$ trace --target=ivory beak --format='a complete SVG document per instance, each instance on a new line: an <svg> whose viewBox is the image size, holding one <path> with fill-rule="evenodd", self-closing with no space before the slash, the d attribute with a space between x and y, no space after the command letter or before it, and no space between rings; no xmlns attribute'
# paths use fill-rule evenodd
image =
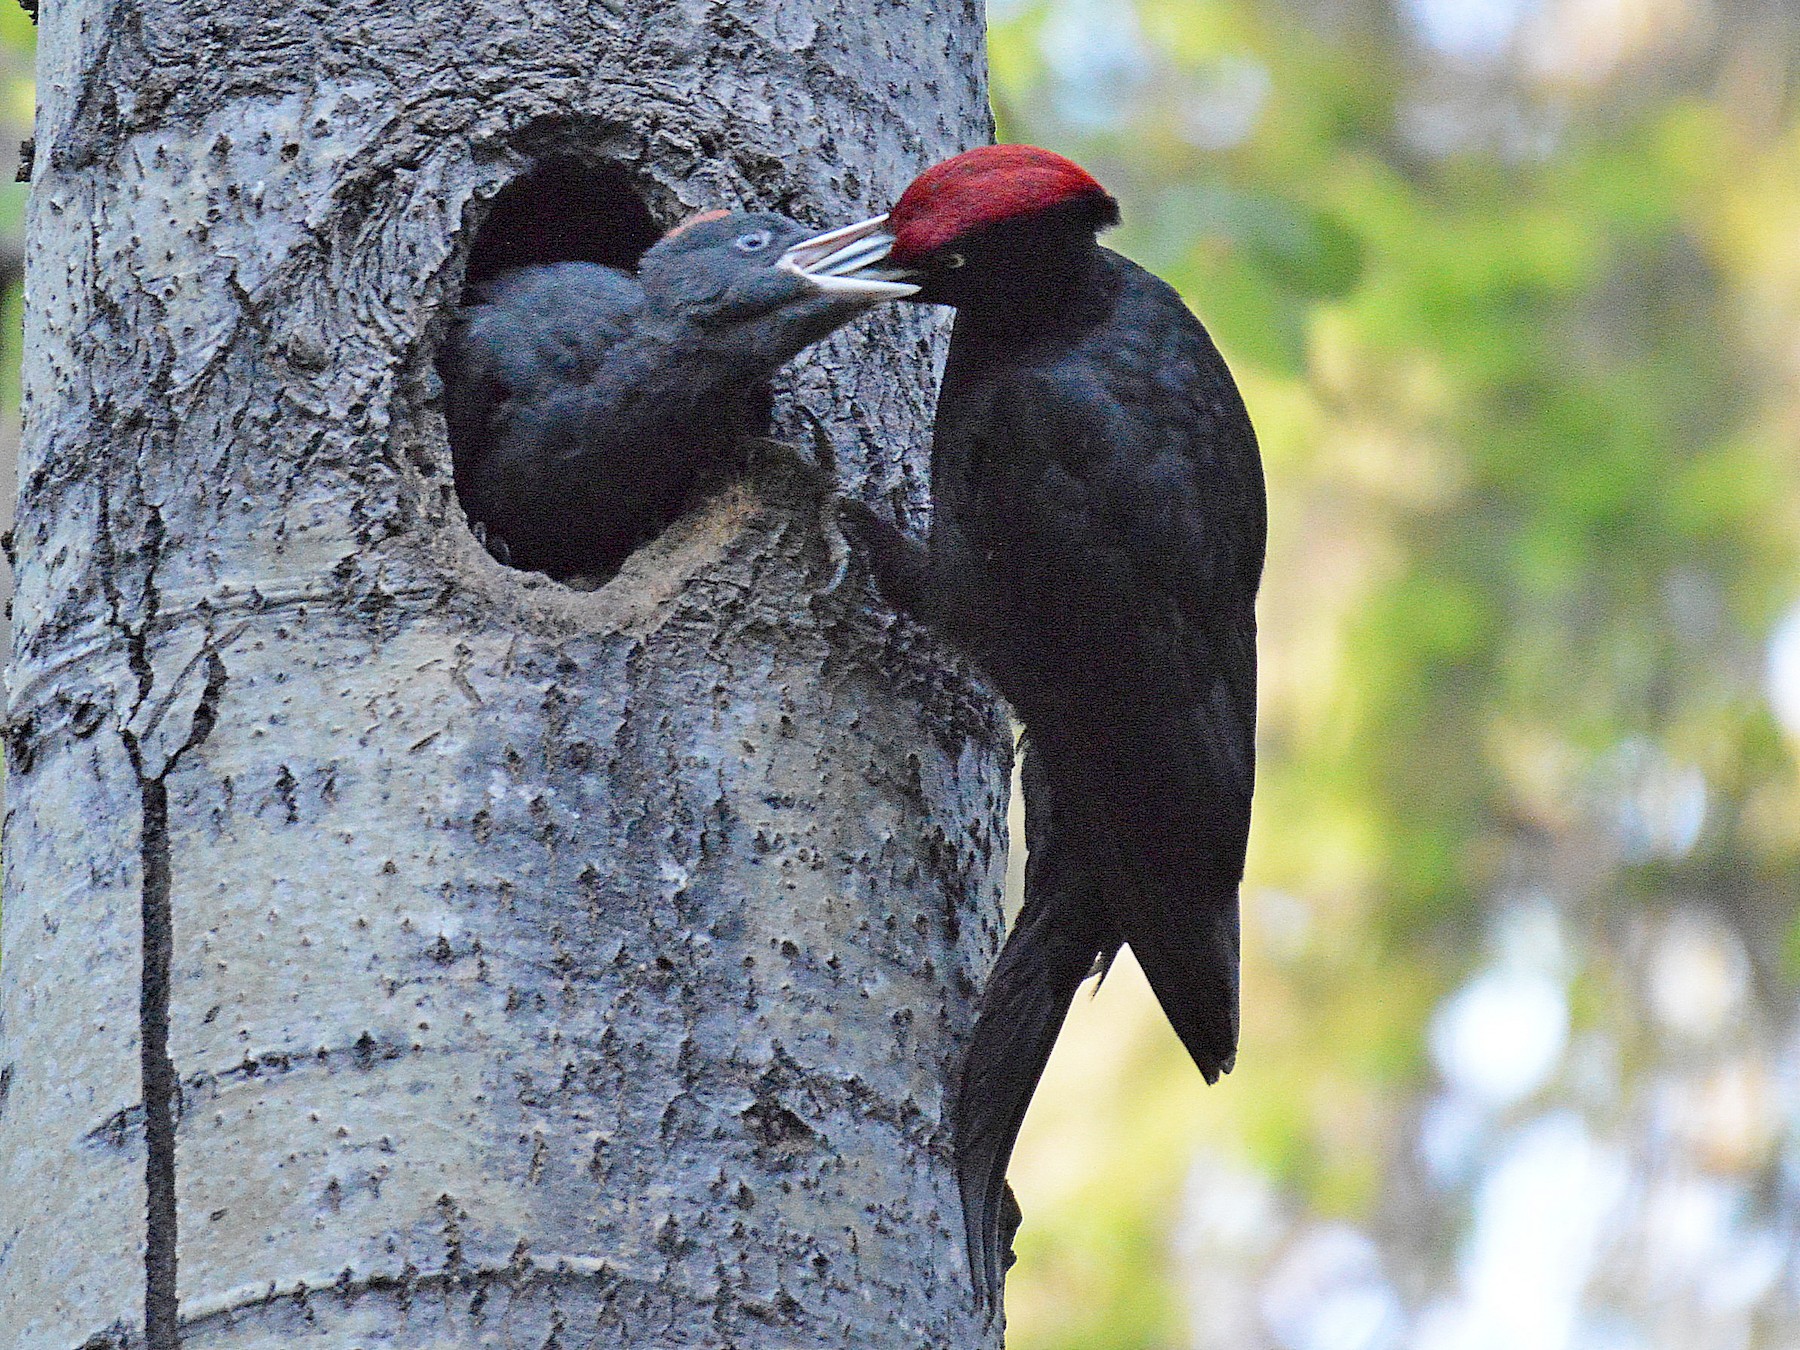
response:
<svg viewBox="0 0 1800 1350"><path fill-rule="evenodd" d="M789 248L776 266L800 277L827 294L849 298L862 298L872 303L906 298L917 293L919 287L901 279L906 273L898 269L881 267L892 247L895 239L882 228L887 218L885 214L818 234Z"/></svg>

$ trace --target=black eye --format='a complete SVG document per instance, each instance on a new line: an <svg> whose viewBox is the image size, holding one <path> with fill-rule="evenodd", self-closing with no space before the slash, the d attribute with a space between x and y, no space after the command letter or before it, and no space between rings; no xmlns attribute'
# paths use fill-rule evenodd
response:
<svg viewBox="0 0 1800 1350"><path fill-rule="evenodd" d="M966 261L965 256L959 253L951 253L944 256L941 263L942 267L946 270L954 270L963 267Z"/></svg>
<svg viewBox="0 0 1800 1350"><path fill-rule="evenodd" d="M770 244L772 236L769 230L757 230L739 236L734 242L734 247L741 252L748 254L760 251Z"/></svg>

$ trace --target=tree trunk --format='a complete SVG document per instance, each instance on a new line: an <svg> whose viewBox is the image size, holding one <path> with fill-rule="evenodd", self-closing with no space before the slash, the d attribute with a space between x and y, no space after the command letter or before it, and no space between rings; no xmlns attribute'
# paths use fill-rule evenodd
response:
<svg viewBox="0 0 1800 1350"><path fill-rule="evenodd" d="M489 199L549 158L618 177L665 223L700 205L774 206L822 225L877 208L921 166L987 137L979 7L812 0L608 0L580 5L68 0L45 9L29 244L26 416L10 714L0 1078L0 1346L993 1346L973 1308L942 1116L944 1085L997 939L1007 742L992 699L915 631L881 616L854 577L835 591L818 485L781 455L672 529L591 594L504 569L479 549L456 505L431 362ZM833 430L844 478L919 506L937 320L897 306L815 351L790 384Z"/></svg>

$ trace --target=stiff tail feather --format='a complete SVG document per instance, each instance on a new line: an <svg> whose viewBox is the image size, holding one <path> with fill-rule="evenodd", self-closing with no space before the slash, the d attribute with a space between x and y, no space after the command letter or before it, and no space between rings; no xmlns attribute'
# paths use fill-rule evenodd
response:
<svg viewBox="0 0 1800 1350"><path fill-rule="evenodd" d="M953 1111L954 1149L976 1296L987 1307L997 1306L1003 1273L1002 1210L1006 1197L1005 1173L1025 1114L1075 992L1092 969L1097 947L1069 941L1067 917L1050 912L1055 906L1030 900L1007 941L986 987L959 1080Z"/></svg>
<svg viewBox="0 0 1800 1350"><path fill-rule="evenodd" d="M953 1142L972 1274L978 1302L991 1311L999 1306L1007 1235L1002 1226L1011 1199L1004 1179L1022 1121L1076 990L1103 953L1103 940L1093 934L1097 900L1092 873L1069 858L1052 829L1051 801L1041 762L1028 746L1024 767L1028 856L1025 904L988 980L958 1080L952 1111Z"/></svg>

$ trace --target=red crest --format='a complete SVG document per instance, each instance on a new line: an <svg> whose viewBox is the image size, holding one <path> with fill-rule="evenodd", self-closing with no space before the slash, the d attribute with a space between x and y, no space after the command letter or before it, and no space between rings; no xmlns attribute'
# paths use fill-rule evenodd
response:
<svg viewBox="0 0 1800 1350"><path fill-rule="evenodd" d="M927 169L911 183L888 214L887 229L896 239L890 258L901 264L931 253L976 229L1075 200L1092 200L1117 212L1112 198L1094 178L1072 161L1049 150L1023 145L995 145L970 150Z"/></svg>

